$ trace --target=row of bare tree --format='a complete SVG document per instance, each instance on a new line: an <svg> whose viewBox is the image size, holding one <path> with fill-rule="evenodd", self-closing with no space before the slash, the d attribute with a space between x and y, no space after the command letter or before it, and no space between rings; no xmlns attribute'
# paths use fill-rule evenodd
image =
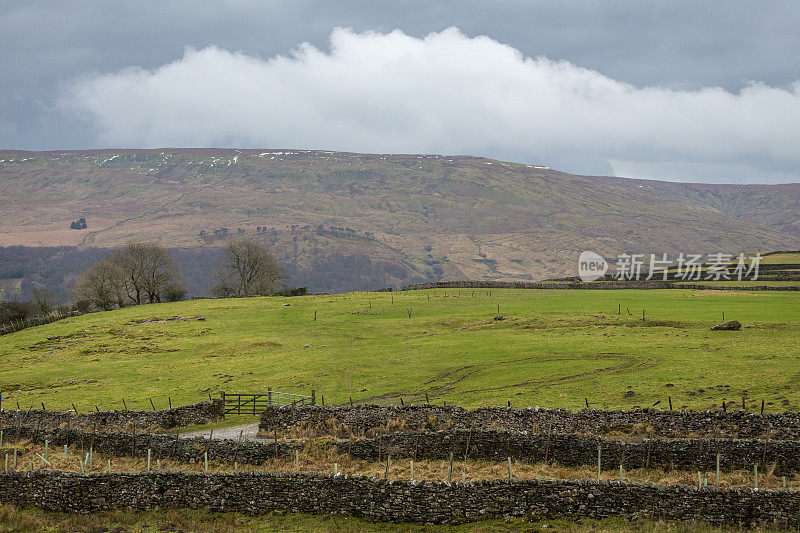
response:
<svg viewBox="0 0 800 533"><path fill-rule="evenodd" d="M106 310L138 304L180 300L186 297L186 284L176 263L165 248L159 244L146 242L131 242L115 249L105 258L93 265L80 276L73 291L78 302L85 307ZM229 243L225 248L222 260L215 272L211 292L216 297L243 297L268 295L277 291L287 275L268 250L252 240L242 240Z"/></svg>

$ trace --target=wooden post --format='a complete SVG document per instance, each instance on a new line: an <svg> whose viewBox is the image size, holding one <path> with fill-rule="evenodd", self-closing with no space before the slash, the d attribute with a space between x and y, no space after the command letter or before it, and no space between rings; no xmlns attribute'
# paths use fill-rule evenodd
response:
<svg viewBox="0 0 800 533"><path fill-rule="evenodd" d="M622 482L624 481L623 472L623 466L621 463L619 468L620 476L620 482Z"/></svg>
<svg viewBox="0 0 800 533"><path fill-rule="evenodd" d="M746 411L746 402L744 394L742 397L742 407L743 411Z"/></svg>
<svg viewBox="0 0 800 533"><path fill-rule="evenodd" d="M585 397L585 403L586 409L589 409L588 397Z"/></svg>
<svg viewBox="0 0 800 533"><path fill-rule="evenodd" d="M722 403L722 405L724 413L727 413L726 402L725 398Z"/></svg>
<svg viewBox="0 0 800 533"><path fill-rule="evenodd" d="M74 402L72 404L73 410L77 416L78 413L77 408L75 406Z"/></svg>
<svg viewBox="0 0 800 533"><path fill-rule="evenodd" d="M225 393L223 392L222 391L223 409L223 419L224 417L224 401ZM168 401L169 409L172 409L171 401L171 397L168 397Z"/></svg>
<svg viewBox="0 0 800 533"><path fill-rule="evenodd" d="M204 469L205 473L208 473L208 453L206 450L204 453Z"/></svg>
<svg viewBox="0 0 800 533"><path fill-rule="evenodd" d="M151 468L151 450L152 449L148 448L147 453L147 472L150 472Z"/></svg>
<svg viewBox="0 0 800 533"><path fill-rule="evenodd" d="M334 475L338 475L338 463L334 463ZM412 473L412 480L413 478L413 471ZM412 460L412 464L413 466L413 462Z"/></svg>
<svg viewBox="0 0 800 533"><path fill-rule="evenodd" d="M672 396L668 397L669 406L669 410L671 411L673 410L672 405L671 397Z"/></svg>
<svg viewBox="0 0 800 533"><path fill-rule="evenodd" d="M413 458L410 462L410 477L411 481L414 481L414 463Z"/></svg>
<svg viewBox="0 0 800 533"><path fill-rule="evenodd" d="M449 458L447 482L451 484L451 478L453 467L453 452L450 452Z"/></svg>
<svg viewBox="0 0 800 533"><path fill-rule="evenodd" d="M314 388L313 390L312 388L311 395L311 406L316 405L315 392Z"/></svg>
<svg viewBox="0 0 800 533"><path fill-rule="evenodd" d="M716 485L719 486L720 484L720 455L718 452L716 455Z"/></svg>
<svg viewBox="0 0 800 533"><path fill-rule="evenodd" d="M152 398L148 398L151 404L151 406L154 412L155 410L156 412L156 409L152 400Z"/></svg>
<svg viewBox="0 0 800 533"><path fill-rule="evenodd" d="M426 404L429 404L429 401L428 394L429 393L425 392Z"/></svg>
<svg viewBox="0 0 800 533"><path fill-rule="evenodd" d="M597 453L597 479L599 480L601 476L601 448L602 447L598 446Z"/></svg>
<svg viewBox="0 0 800 533"><path fill-rule="evenodd" d="M508 481L511 482L512 480L512 467L511 458L509 455L508 460Z"/></svg>
<svg viewBox="0 0 800 533"><path fill-rule="evenodd" d="M44 457L47 461L49 458L49 440L45 440L45 446Z"/></svg>
<svg viewBox="0 0 800 533"><path fill-rule="evenodd" d="M317 312L315 309L314 314L314 321L318 320L317 319Z"/></svg>
<svg viewBox="0 0 800 533"><path fill-rule="evenodd" d="M352 397L349 397L350 407L351 409L353 406L353 404Z"/></svg>
<svg viewBox="0 0 800 533"><path fill-rule="evenodd" d="M324 406L325 404L324 398L324 394L322 395L321 396L321 405Z"/></svg>
<svg viewBox="0 0 800 533"><path fill-rule="evenodd" d="M757 464L755 465L754 466L754 487L757 491L758 489L758 468Z"/></svg>
<svg viewBox="0 0 800 533"><path fill-rule="evenodd" d="M765 401L766 400L762 399L761 410L761 414L763 415L764 413Z"/></svg>
<svg viewBox="0 0 800 533"><path fill-rule="evenodd" d="M272 387L268 388L267 398L268 406L271 406L272 404L272 393L271 388Z"/></svg>
<svg viewBox="0 0 800 533"><path fill-rule="evenodd" d="M124 398L122 398L122 400L125 411L128 411L128 409Z"/></svg>
<svg viewBox="0 0 800 533"><path fill-rule="evenodd" d="M388 480L389 478L389 473L390 461L390 456L387 455L385 473L385 479Z"/></svg>

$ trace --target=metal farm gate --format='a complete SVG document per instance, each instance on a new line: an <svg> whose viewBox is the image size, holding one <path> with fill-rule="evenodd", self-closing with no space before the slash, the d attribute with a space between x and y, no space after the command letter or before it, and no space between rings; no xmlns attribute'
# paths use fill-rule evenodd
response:
<svg viewBox="0 0 800 533"><path fill-rule="evenodd" d="M302 405L316 405L315 391L311 390L311 395L304 395L268 390L268 392L259 394L247 393L228 393L222 392L221 397L223 401L224 414L257 414L267 407L289 405L295 406Z"/></svg>

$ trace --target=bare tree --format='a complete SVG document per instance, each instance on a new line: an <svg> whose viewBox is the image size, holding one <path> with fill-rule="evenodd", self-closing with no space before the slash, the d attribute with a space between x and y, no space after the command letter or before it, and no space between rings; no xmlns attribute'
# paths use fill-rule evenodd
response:
<svg viewBox="0 0 800 533"><path fill-rule="evenodd" d="M114 250L111 255L110 259L120 270L122 274L122 286L129 299L135 304L160 302L167 299L165 294L169 288L170 295L178 294L182 289L185 295L185 283L175 262L164 247L155 243L137 242L132 242Z"/></svg>
<svg viewBox="0 0 800 533"><path fill-rule="evenodd" d="M164 247L155 243L133 242L113 250L109 257L92 266L80 276L73 291L76 298L90 302L95 307L106 310L124 306L129 302L133 304L152 303L183 298L186 293L185 282L175 262Z"/></svg>
<svg viewBox="0 0 800 533"><path fill-rule="evenodd" d="M124 307L123 272L109 259L105 259L88 268L77 280L73 293L78 300L84 300L89 302L94 306L103 310L108 310L118 307Z"/></svg>
<svg viewBox="0 0 800 533"><path fill-rule="evenodd" d="M277 291L282 280L288 279L286 272L277 262L267 249L254 241L246 239L229 243L225 248L223 258L214 275L215 285L210 289L213 294L220 297L244 297L269 295Z"/></svg>
<svg viewBox="0 0 800 533"><path fill-rule="evenodd" d="M55 297L52 292L42 286L31 288L32 302L34 305L36 314L43 316L47 315L54 311L57 305L55 301Z"/></svg>

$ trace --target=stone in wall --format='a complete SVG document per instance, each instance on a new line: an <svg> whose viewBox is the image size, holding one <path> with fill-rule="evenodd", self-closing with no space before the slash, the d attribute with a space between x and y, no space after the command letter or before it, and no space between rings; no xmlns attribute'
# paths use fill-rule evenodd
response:
<svg viewBox="0 0 800 533"><path fill-rule="evenodd" d="M353 407L341 405L268 407L262 414L259 428L265 431L303 426L321 431L344 428L356 434L367 434L391 431L393 427L401 431L489 429L546 433L605 435L611 433L652 435L657 437L768 438L783 440L800 439L800 413L785 412L760 414L737 411L667 411L655 409L643 409L610 411L587 409L575 412L559 409L488 407L469 410L455 406L415 405L397 406L357 405Z"/></svg>

